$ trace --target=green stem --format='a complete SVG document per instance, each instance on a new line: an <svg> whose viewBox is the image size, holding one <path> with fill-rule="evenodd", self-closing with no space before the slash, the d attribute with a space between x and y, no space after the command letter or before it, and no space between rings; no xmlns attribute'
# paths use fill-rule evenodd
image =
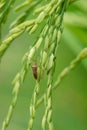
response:
<svg viewBox="0 0 87 130"><path fill-rule="evenodd" d="M0 46L2 43L2 26L0 24Z"/></svg>

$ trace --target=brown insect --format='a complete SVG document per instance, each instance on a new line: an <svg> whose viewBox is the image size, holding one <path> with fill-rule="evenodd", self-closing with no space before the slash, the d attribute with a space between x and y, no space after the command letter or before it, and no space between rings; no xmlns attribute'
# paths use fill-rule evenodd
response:
<svg viewBox="0 0 87 130"><path fill-rule="evenodd" d="M37 63L35 62L32 66L33 75L36 80L37 80Z"/></svg>

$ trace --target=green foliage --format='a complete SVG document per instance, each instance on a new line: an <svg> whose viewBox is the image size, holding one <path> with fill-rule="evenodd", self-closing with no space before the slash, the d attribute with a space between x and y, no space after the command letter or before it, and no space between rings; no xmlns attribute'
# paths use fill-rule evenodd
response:
<svg viewBox="0 0 87 130"><path fill-rule="evenodd" d="M39 28L39 34L36 40L30 48L30 44L29 47L28 51L24 54L22 62L22 67L15 77L13 81L13 98L11 103L6 117L4 121L3 120L2 130L6 130L9 124L11 119L18 99L19 91L21 86L25 80L29 69L32 66L32 71L34 72L32 72L36 81L35 87L32 96L30 106L29 105L30 111L30 117L29 121L28 130L32 130L33 128L34 122L36 115L36 110L43 101L44 103L45 108L42 120L42 129L44 130L48 127L49 130L52 130L56 128L53 124L52 113L53 113L52 98L52 93L54 89L58 87L64 77L73 69L78 65L81 60L87 57L87 47L82 48L80 44L78 44L78 40L77 39L77 44L74 44L74 42L75 36L69 34L69 29L71 26L72 33L77 34L75 29L73 32L73 26L78 26L84 29L86 25L85 21L86 17L82 20L81 19L78 12L72 11L76 14L72 14L72 12L71 5L77 0L43 0L45 1L39 0L27 0L24 2L15 7L14 11L16 12L21 11L22 13L18 15L18 18L13 21L9 26L9 31L5 39L3 40L2 32L3 30L3 25L7 23L6 22L9 16L10 11L12 10L14 6L15 0L10 0L9 2L4 0L1 0L0 3L0 60L2 61L4 55L7 50L14 40L16 39L23 34L26 33L29 35L32 35L36 33ZM68 28L64 31L66 32L64 40L67 36L67 42L69 39L69 46L73 49L77 56L70 64L70 65L63 70L60 74L59 73L57 77L54 81L54 74L56 66L57 59L57 55L59 44L62 34L63 30L63 26ZM44 85L46 89L42 97L39 98L40 91L41 87L41 82L44 82L43 78L45 77L46 75L46 81ZM78 5L73 5L73 6L77 7L79 11L84 11L86 14L85 9L84 9L77 4ZM33 67L32 62L35 57L36 58L36 62ZM83 64L87 69L86 63L84 60ZM72 25L72 18L77 21L75 21ZM65 14L66 10L68 10L68 14ZM82 2L84 7L85 2L86 1ZM79 20L75 18L78 16ZM64 17L65 15L65 19L64 21ZM79 52L80 52L78 55L77 54ZM83 41L83 36L82 39Z"/></svg>

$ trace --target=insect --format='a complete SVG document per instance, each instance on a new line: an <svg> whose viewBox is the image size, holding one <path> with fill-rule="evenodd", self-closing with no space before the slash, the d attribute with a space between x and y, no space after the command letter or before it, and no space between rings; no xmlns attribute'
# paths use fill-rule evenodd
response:
<svg viewBox="0 0 87 130"><path fill-rule="evenodd" d="M35 62L32 66L32 70L34 78L37 80L37 63Z"/></svg>

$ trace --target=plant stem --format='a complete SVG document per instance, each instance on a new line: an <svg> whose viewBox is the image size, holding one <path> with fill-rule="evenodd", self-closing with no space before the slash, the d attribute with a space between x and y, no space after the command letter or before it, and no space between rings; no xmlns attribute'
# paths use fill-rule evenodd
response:
<svg viewBox="0 0 87 130"><path fill-rule="evenodd" d="M2 25L0 25L0 46L2 43Z"/></svg>

